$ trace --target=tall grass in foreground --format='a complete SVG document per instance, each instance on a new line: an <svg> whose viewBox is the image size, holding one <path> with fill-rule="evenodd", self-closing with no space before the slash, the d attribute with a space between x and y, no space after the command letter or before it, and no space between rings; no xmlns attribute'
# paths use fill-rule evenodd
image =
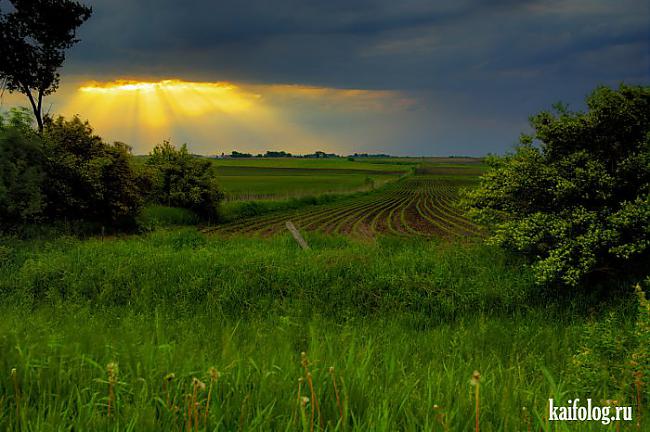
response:
<svg viewBox="0 0 650 432"><path fill-rule="evenodd" d="M94 308L128 305L132 310L144 312L161 305L172 305L179 310L208 312L220 316L239 318L243 316L319 314L341 318L400 312L408 312L421 318L422 326L443 323L467 313L494 313L527 309L538 294L530 289L531 277L522 267L509 265L509 259L495 249L473 244L455 244L386 238L374 243L361 243L341 237L330 237L311 234L306 237L313 249L306 252L299 249L289 234L268 240L256 238L211 238L190 229L108 241L99 239L82 241L67 237L51 240L36 240L29 242L8 242L4 262L0 270L0 293L6 301L28 305L47 304L51 305L86 304Z"/></svg>
<svg viewBox="0 0 650 432"><path fill-rule="evenodd" d="M648 308L628 294L598 304L587 295L568 298L532 287L527 270L495 249L479 245L381 239L377 243L363 244L341 238L308 235L312 250L303 253L285 236L269 240L206 238L191 230L106 241L65 239L24 242L7 239L0 250L0 296L0 428L19 430L351 430L468 431L480 426L480 431L599 430L643 430L648 427ZM549 396L563 402L576 397L633 406L641 424L549 424L546 411Z"/></svg>
<svg viewBox="0 0 650 432"><path fill-rule="evenodd" d="M0 425L4 428L29 425L37 430L47 424L55 428L72 427L76 430L181 430L198 422L198 430L305 430L325 428L333 430L473 430L479 408L471 381L474 369L480 370L480 430L526 430L528 424L536 431L544 427L548 398L592 397L596 402L616 398L620 404L636 405L633 391L623 395L609 389L605 376L590 382L588 389L577 385L572 367L573 356L580 347L580 326L549 322L542 312L516 318L469 319L428 330L415 330L393 320L361 320L344 324L317 318L304 322L286 317L256 321L222 322L206 315L177 318L159 310L147 316L123 310L97 313L84 308L70 311L67 317L48 308L31 313L3 311L0 344L0 385L3 403ZM208 402L208 390L196 382L211 383L211 367L220 372ZM578 430L617 430L597 424L584 424ZM17 394L10 380L10 368L16 368ZM308 375L300 358L303 350L308 357ZM634 424L623 424L625 430L634 430ZM556 381L545 377L544 368ZM334 383L338 384L339 407ZM330 367L336 372L333 382ZM647 389L641 396L647 401Z"/></svg>

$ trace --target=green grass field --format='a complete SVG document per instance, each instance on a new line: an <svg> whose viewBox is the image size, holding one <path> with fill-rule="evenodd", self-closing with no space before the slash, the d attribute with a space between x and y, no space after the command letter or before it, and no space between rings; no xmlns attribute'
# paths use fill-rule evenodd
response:
<svg viewBox="0 0 650 432"><path fill-rule="evenodd" d="M473 185L483 165L442 161L401 165L392 160L371 171L375 173L406 167L410 175L382 174L396 178L377 189L328 196L318 195L284 200L228 202L224 209L230 222L197 229L197 219L186 210L149 206L140 218L146 234L81 239L52 233L25 239L0 236L0 428L7 430L152 431L162 430L447 431L479 431L647 431L650 399L650 308L633 294L632 281L624 280L573 293L535 286L532 273L523 261L481 241L481 229L468 221L457 206L459 190ZM269 177L297 189L319 169L325 177L366 176L365 171L349 173L358 162L291 160L293 166L235 165L251 161L225 161L223 177L262 196ZM634 422L555 424L548 420L548 398L565 405L568 399L593 399L595 405L615 404L634 407ZM302 251L282 226L285 220L295 221L311 248ZM282 189L269 185L272 194Z"/></svg>
<svg viewBox="0 0 650 432"><path fill-rule="evenodd" d="M615 399L624 405L636 405L633 370L624 366L633 355L644 352L635 332L636 303L629 293L599 304L587 295L572 297L536 289L527 270L497 249L471 242L451 243L433 240L384 238L369 243L338 236L306 233L312 250L302 252L287 234L268 239L205 237L192 228L103 241L67 238L3 242L0 287L4 299L0 316L0 425L3 429L148 430L211 430L312 430L411 430L474 430L477 388L469 383L474 369L480 372L479 418L481 430L575 430L568 427L552 428L545 419L548 397L564 399L588 396L597 400ZM602 426L592 422L579 430L636 430L632 424ZM648 389L644 386L640 397L647 401ZM306 363L301 365L301 352L306 352Z"/></svg>

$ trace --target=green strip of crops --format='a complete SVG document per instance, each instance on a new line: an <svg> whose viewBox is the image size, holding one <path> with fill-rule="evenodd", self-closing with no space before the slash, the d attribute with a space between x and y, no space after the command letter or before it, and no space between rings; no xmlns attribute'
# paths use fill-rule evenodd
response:
<svg viewBox="0 0 650 432"><path fill-rule="evenodd" d="M478 244L381 238L374 242L357 242L345 238L306 234L311 250L302 252L288 235L262 239L206 237L190 229L101 241L67 238L21 241L4 237L0 247L0 424L2 430L210 430L350 430L367 431L474 430L475 388L470 382L473 370L480 371L480 431L538 430L544 426L548 397L613 399L634 406L633 377L622 366L640 349L635 334L636 301L629 294L599 305L587 295L570 296L533 287L531 273L495 248ZM597 423L586 424L580 430L617 430ZM645 386L640 393L644 401L650 396ZM569 423L556 430L569 430Z"/></svg>

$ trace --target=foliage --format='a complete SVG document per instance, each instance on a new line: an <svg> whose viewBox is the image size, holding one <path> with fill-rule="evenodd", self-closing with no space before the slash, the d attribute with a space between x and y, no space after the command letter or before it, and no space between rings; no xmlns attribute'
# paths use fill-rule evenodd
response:
<svg viewBox="0 0 650 432"><path fill-rule="evenodd" d="M5 80L8 91L19 91L28 97L38 124L39 130L43 130L42 107L43 97L53 93L59 86L59 70L65 60L65 50L71 47L77 42L76 29L90 17L92 9L75 1L67 0L10 0L14 10L5 14L0 14L0 79Z"/></svg>
<svg viewBox="0 0 650 432"><path fill-rule="evenodd" d="M612 275L635 268L644 269L650 252L650 88L621 85L618 90L602 87L595 90L587 99L588 112L572 112L562 105L555 105L555 112L543 112L530 118L534 133L530 136L524 135L514 154L488 158L491 170L483 176L480 187L468 193L467 202L474 217L494 229L492 241L508 249L522 253L531 259L539 282L576 286L599 274Z"/></svg>
<svg viewBox="0 0 650 432"><path fill-rule="evenodd" d="M249 158L253 157L253 155L249 153L244 153L236 151L232 151L231 153L231 157L234 158Z"/></svg>
<svg viewBox="0 0 650 432"><path fill-rule="evenodd" d="M33 127L33 118L28 109L24 107L12 107L5 116L1 111L0 114L0 130L5 130L9 128L15 129L25 134L31 134Z"/></svg>
<svg viewBox="0 0 650 432"><path fill-rule="evenodd" d="M219 189L212 168L212 163L208 160L196 158L189 153L185 144L180 149L176 149L170 142L164 141L161 145L157 145L150 154L145 164L153 169L152 197L156 202L169 206L186 208L194 211L204 218L211 218L217 216L218 204L223 198L223 194Z"/></svg>
<svg viewBox="0 0 650 432"><path fill-rule="evenodd" d="M141 205L141 200L137 176L130 164L130 148L122 143L106 144L93 131L88 122L82 122L77 116L70 120L60 117L46 121L43 137L45 148L45 169L47 180L44 185L44 192L47 197L46 214L52 219L84 220L110 226L124 227L132 225Z"/></svg>
<svg viewBox="0 0 650 432"><path fill-rule="evenodd" d="M292 157L292 154L284 151L266 151L266 152L263 157L270 158L275 158Z"/></svg>
<svg viewBox="0 0 650 432"><path fill-rule="evenodd" d="M54 119L46 119L44 131L40 135L33 130L31 116L23 109L12 109L6 119L0 115L0 219L4 228L18 227L39 220L57 221L62 220L73 221L116 228L127 228L133 225L141 204L141 179L131 166L130 148L121 143L107 144L94 134L90 125L76 117L69 121L61 117Z"/></svg>
<svg viewBox="0 0 650 432"><path fill-rule="evenodd" d="M44 197L42 191L42 186L44 175L42 165L43 154L39 138L33 135L25 134L22 129L26 125L22 123L21 111L17 111L15 115L10 116L8 126L4 128L2 117L0 117L0 228L8 228L34 221L40 216L44 206Z"/></svg>

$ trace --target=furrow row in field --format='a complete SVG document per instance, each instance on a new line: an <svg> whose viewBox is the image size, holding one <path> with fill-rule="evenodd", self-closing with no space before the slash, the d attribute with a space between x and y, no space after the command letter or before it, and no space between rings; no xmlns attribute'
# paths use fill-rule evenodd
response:
<svg viewBox="0 0 650 432"><path fill-rule="evenodd" d="M325 221L330 221L337 218L341 213L345 214L375 206L378 200L374 199L336 205L331 205L314 212L284 215L277 218L271 223L272 227L262 227L254 231L255 234L271 234L277 230L275 228L282 228L282 224L286 221L292 219L292 215L298 221L302 229L314 229ZM390 196L386 197L379 197L380 201L387 200L391 200Z"/></svg>
<svg viewBox="0 0 650 432"><path fill-rule="evenodd" d="M362 215L353 223L351 225L349 229L349 234L363 237L368 236L372 236L374 232L372 227L375 225L375 221L384 210L392 205L394 201L389 201L380 206L375 207L368 212Z"/></svg>
<svg viewBox="0 0 650 432"><path fill-rule="evenodd" d="M298 214L301 220L307 220L320 215L324 216L334 213L340 209L355 207L378 200L377 196L363 197L359 200L327 205L320 205L310 209L297 210L254 217L237 222L229 223L219 227L213 227L206 231L223 233L234 232L244 232L248 233L264 229L265 225L273 225L291 219L294 215ZM387 191L386 195L399 192L401 189Z"/></svg>
<svg viewBox="0 0 650 432"><path fill-rule="evenodd" d="M458 186L452 182L433 178L414 178L404 180L388 186L382 190L357 199L303 209L259 216L213 228L206 231L227 234L243 234L268 236L284 229L284 221L291 220L301 230L348 235L360 237L373 237L379 234L390 234L400 236L436 236L440 237L473 236L482 234L480 228L467 219L455 203L458 199Z"/></svg>
<svg viewBox="0 0 650 432"><path fill-rule="evenodd" d="M469 221L458 211L452 208L448 205L449 201L434 192L429 191L427 195L425 208L435 209L435 213L440 215L447 223L456 227L460 230L470 233L475 233L476 229L473 224Z"/></svg>

